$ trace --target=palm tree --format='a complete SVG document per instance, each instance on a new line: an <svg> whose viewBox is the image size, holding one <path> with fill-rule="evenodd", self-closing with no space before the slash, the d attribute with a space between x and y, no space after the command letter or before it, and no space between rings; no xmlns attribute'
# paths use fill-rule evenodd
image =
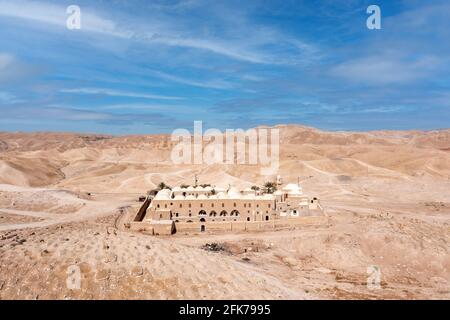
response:
<svg viewBox="0 0 450 320"><path fill-rule="evenodd" d="M172 188L163 182L162 182L158 184L158 189L161 190L166 189L170 189Z"/></svg>
<svg viewBox="0 0 450 320"><path fill-rule="evenodd" d="M273 193L277 190L276 183L274 182L266 182L264 185L265 192L268 193L272 194Z"/></svg>

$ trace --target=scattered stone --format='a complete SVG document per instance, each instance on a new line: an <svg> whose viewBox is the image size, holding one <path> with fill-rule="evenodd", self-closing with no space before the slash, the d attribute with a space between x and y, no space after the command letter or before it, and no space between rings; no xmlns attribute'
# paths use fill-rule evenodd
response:
<svg viewBox="0 0 450 320"><path fill-rule="evenodd" d="M116 254L111 254L113 253L109 254L108 254L104 260L105 263L112 263L116 262L118 258Z"/></svg>
<svg viewBox="0 0 450 320"><path fill-rule="evenodd" d="M96 280L108 280L110 278L110 274L109 270L100 270L96 272Z"/></svg>
<svg viewBox="0 0 450 320"><path fill-rule="evenodd" d="M202 249L207 251L216 252L225 251L225 249L223 245L216 243L207 243L201 247Z"/></svg>
<svg viewBox="0 0 450 320"><path fill-rule="evenodd" d="M285 264L291 267L298 265L298 261L296 259L288 257L285 257L282 259Z"/></svg>
<svg viewBox="0 0 450 320"><path fill-rule="evenodd" d="M144 272L143 268L140 266L135 266L137 267L133 267L131 271L131 275L134 276L142 276Z"/></svg>

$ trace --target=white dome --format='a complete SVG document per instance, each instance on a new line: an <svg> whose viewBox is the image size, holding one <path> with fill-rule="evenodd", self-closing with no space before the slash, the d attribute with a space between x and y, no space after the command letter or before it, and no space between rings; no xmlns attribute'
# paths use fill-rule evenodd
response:
<svg viewBox="0 0 450 320"><path fill-rule="evenodd" d="M176 200L182 200L186 198L182 195L180 194L178 195L177 195L173 198Z"/></svg>
<svg viewBox="0 0 450 320"><path fill-rule="evenodd" d="M282 191L278 190L274 192L273 195L277 196L278 195L282 195L283 194Z"/></svg>
<svg viewBox="0 0 450 320"><path fill-rule="evenodd" d="M155 200L166 200L170 199L170 192L172 192L168 189L162 189L164 190L160 190L155 197Z"/></svg>
<svg viewBox="0 0 450 320"><path fill-rule="evenodd" d="M195 187L195 190L198 191L202 191L203 189L203 187L202 186L199 186Z"/></svg>
<svg viewBox="0 0 450 320"><path fill-rule="evenodd" d="M301 187L297 184L296 184L290 183L292 184L288 184L282 189L288 191L292 191L301 189Z"/></svg>
<svg viewBox="0 0 450 320"><path fill-rule="evenodd" d="M203 200L208 199L206 195L203 194L199 194L201 195L198 195L197 199L202 199Z"/></svg>
<svg viewBox="0 0 450 320"><path fill-rule="evenodd" d="M175 187L171 190L174 191L181 191L181 188L177 186L178 187Z"/></svg>
<svg viewBox="0 0 450 320"><path fill-rule="evenodd" d="M233 188L230 188L228 192L228 196L231 198L240 198L241 196L240 192L236 188L232 187Z"/></svg>
<svg viewBox="0 0 450 320"><path fill-rule="evenodd" d="M191 186L190 185L187 189L187 191L195 191L195 188Z"/></svg>
<svg viewBox="0 0 450 320"><path fill-rule="evenodd" d="M223 192L219 192L217 195L218 198L221 199L228 198L228 195Z"/></svg>
<svg viewBox="0 0 450 320"><path fill-rule="evenodd" d="M184 198L187 200L194 200L197 198L193 195L188 195Z"/></svg>

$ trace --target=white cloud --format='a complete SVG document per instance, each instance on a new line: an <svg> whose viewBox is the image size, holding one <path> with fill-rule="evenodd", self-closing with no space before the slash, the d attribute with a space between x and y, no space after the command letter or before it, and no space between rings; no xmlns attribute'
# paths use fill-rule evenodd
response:
<svg viewBox="0 0 450 320"><path fill-rule="evenodd" d="M149 94L130 92L100 88L77 88L73 89L63 89L59 91L62 93L85 94L88 95L99 95L114 96L121 97L140 98L148 99L171 100L178 100L182 99L181 97L167 96L161 95Z"/></svg>
<svg viewBox="0 0 450 320"><path fill-rule="evenodd" d="M0 103L10 104L15 103L21 102L20 101L17 97L13 95L8 92L2 91L0 91Z"/></svg>
<svg viewBox="0 0 450 320"><path fill-rule="evenodd" d="M224 30L232 30L234 35L239 35L231 38L223 37L200 37L196 34L196 30L186 29L183 24L169 16L156 17L149 22L140 22L128 16L121 15L120 22L102 16L85 7L81 7L81 32L88 32L97 33L146 44L157 44L169 46L201 50L246 62L262 64L283 64L284 58L286 63L291 64L301 60L311 60L311 46L295 39L291 39L283 34L267 28L257 28L243 18L236 23L232 21L226 21L223 26ZM65 29L67 17L66 7L44 2L32 2L28 0L18 0L12 1L0 0L0 16L4 16L29 20L59 27ZM291 47L296 47L297 51L284 57L279 52L275 55L262 48L269 44L279 44L280 42L289 43ZM179 2L180 7L186 5L191 6L196 2Z"/></svg>
<svg viewBox="0 0 450 320"><path fill-rule="evenodd" d="M0 71L4 70L5 69L13 63L14 57L11 55L3 53L0 53Z"/></svg>
<svg viewBox="0 0 450 320"><path fill-rule="evenodd" d="M6 0L0 0L0 16L4 16L35 21L36 22L53 25L65 28L68 15L66 12L67 7L41 2L33 2L21 0L10 1ZM115 23L110 20L101 17L91 12L82 9L81 14L81 31L93 32L111 35L112 36L125 37L129 36L127 33L121 32L117 29Z"/></svg>
<svg viewBox="0 0 450 320"><path fill-rule="evenodd" d="M380 55L352 60L345 62L331 69L331 74L335 76L341 77L354 82L360 82L368 84L395 84L412 82L425 77L439 66L440 62L437 58L431 56L419 58L411 61L404 57L395 57Z"/></svg>
<svg viewBox="0 0 450 320"><path fill-rule="evenodd" d="M162 79L175 82L192 86L200 87L204 88L223 89L230 89L234 87L233 84L222 80L217 80L201 81L193 80L181 77L176 76L166 73L158 71L152 71L152 75L153 74Z"/></svg>

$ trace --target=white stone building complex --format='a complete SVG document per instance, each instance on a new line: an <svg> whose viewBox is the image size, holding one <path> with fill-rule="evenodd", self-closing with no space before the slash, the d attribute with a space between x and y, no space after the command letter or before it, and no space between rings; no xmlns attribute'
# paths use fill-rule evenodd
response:
<svg viewBox="0 0 450 320"><path fill-rule="evenodd" d="M295 224L296 220L300 221L301 217L323 217L323 209L318 198L310 198L304 194L299 184L288 184L284 186L279 183L278 190L273 193L264 193L250 188L240 191L233 187L225 188L193 186L184 188L178 187L160 190L153 198L149 197L138 214L140 225L135 223L134 228L139 228L143 231L150 231L154 234L171 234L178 231L194 231L203 232L213 230L230 230L228 231L274 228L278 226Z"/></svg>

